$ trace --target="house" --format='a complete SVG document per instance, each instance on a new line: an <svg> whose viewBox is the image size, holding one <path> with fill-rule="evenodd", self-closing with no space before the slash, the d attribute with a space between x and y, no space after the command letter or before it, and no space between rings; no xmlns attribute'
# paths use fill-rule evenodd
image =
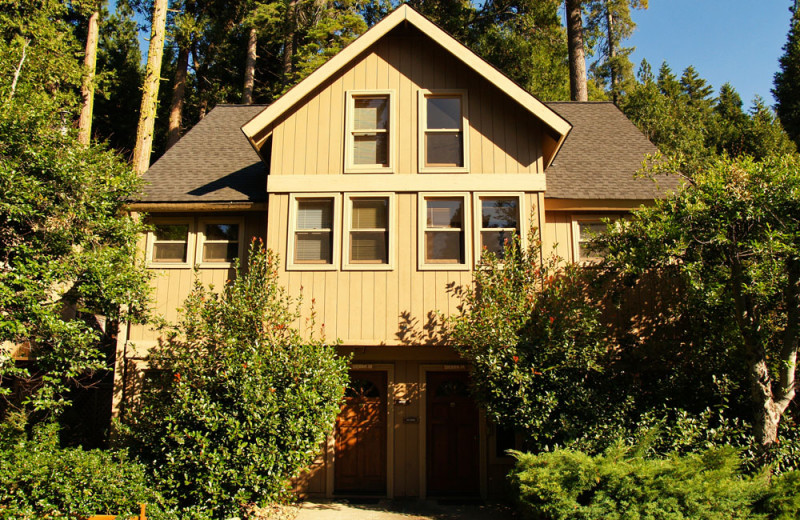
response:
<svg viewBox="0 0 800 520"><path fill-rule="evenodd" d="M612 103L542 103L412 9L404 4L270 106L217 106L146 172L148 187L130 210L147 212L154 228L141 242L148 266L159 273L154 282L157 312L173 322L192 284L195 265L203 282L221 286L231 275L231 259L243 256L252 237L259 237L283 259L279 277L290 293L312 300L327 337L342 339L341 352L352 353L351 388L327 448L300 485L307 495L375 495L391 497L486 496L500 490L509 461L503 452L515 442L513 436L487 423L467 393L468 367L453 350L439 344L435 312L453 313L458 302L451 287L469 285L481 248L497 249L512 230L528 241L531 223L547 251L553 248L566 260L584 259L586 232L604 216L621 215L676 184L669 179L660 187L632 175L655 148ZM117 383L121 399L127 379L146 365L147 348L158 340L156 331L129 325L119 336Z"/></svg>

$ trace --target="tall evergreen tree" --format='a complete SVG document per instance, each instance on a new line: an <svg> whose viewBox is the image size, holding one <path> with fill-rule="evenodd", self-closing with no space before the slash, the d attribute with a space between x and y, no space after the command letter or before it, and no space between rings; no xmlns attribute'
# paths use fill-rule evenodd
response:
<svg viewBox="0 0 800 520"><path fill-rule="evenodd" d="M583 31L582 4L580 0L565 0L565 7L567 22L568 43L570 74L570 99L573 101L588 101L587 76L586 72L585 43Z"/></svg>
<svg viewBox="0 0 800 520"><path fill-rule="evenodd" d="M783 48L784 52L779 61L780 70L774 75L774 86L772 92L777 102L776 107L777 114L784 128L792 140L800 147L800 11L798 2L795 2L795 6L790 9L792 16L787 41Z"/></svg>

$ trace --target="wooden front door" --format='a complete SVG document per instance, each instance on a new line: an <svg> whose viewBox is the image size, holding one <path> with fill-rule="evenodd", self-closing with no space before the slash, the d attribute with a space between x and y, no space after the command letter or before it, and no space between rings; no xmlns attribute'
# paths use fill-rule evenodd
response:
<svg viewBox="0 0 800 520"><path fill-rule="evenodd" d="M479 449L478 410L468 391L468 374L464 372L427 372L426 408L427 492L429 496L462 496L477 495L479 491Z"/></svg>
<svg viewBox="0 0 800 520"><path fill-rule="evenodd" d="M350 375L351 383L347 389L341 411L337 418L335 436L334 492L344 494L386 494L387 465L387 373L379 371L352 371Z"/></svg>

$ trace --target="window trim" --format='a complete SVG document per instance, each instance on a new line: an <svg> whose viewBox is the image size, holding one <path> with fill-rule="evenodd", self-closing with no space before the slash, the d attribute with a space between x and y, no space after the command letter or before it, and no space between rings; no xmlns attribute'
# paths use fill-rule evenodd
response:
<svg viewBox="0 0 800 520"><path fill-rule="evenodd" d="M418 217L417 233L418 265L418 270L425 271L467 271L472 269L472 248L468 242L472 236L472 222L470 194L466 192L420 192L417 197ZM427 229L426 198L462 198L464 211L462 232L464 237L464 263L460 264L432 263L427 263L425 256L425 233Z"/></svg>
<svg viewBox="0 0 800 520"><path fill-rule="evenodd" d="M340 248L341 227L341 194L330 192L305 192L301 193L291 193L289 197L289 216L287 242L286 271L333 271L338 269L339 264L338 260ZM305 199L333 199L332 246L331 264L325 264L295 263L295 241L298 201Z"/></svg>
<svg viewBox="0 0 800 520"><path fill-rule="evenodd" d="M475 192L473 195L473 220L474 230L473 234L474 256L474 261L476 266L480 261L482 250L481 245L482 215L481 198L518 198L518 220L520 243L523 249L527 248L528 242L528 233L529 223L526 218L528 211L526 204L525 192Z"/></svg>
<svg viewBox="0 0 800 520"><path fill-rule="evenodd" d="M391 174L395 173L397 161L397 111L395 90L391 89L373 90L349 90L345 92L345 132L344 141L345 145L344 158L344 173L376 173ZM381 96L388 96L389 108L389 118L387 146L388 147L387 156L388 166L374 165L355 165L353 156L354 148L353 130L355 108L354 101L356 97L378 97Z"/></svg>
<svg viewBox="0 0 800 520"><path fill-rule="evenodd" d="M397 235L396 214L396 194L392 192L349 192L344 194L344 204L342 234L343 238L342 249L342 270L355 271L390 271L395 269ZM352 210L352 199L376 199L378 198L388 198L387 231L389 235L388 241L387 264L350 263L350 238Z"/></svg>
<svg viewBox="0 0 800 520"><path fill-rule="evenodd" d="M191 268L195 265L196 251L196 229L194 217L160 217L147 220L148 224L154 228L147 231L146 240L146 267L153 269L187 269ZM154 227L161 224L170 225L186 224L188 226L187 239L187 253L185 262L153 262L153 253L156 240Z"/></svg>
<svg viewBox="0 0 800 520"><path fill-rule="evenodd" d="M228 218L222 217L206 217L198 219L197 232L197 242L196 265L201 268L225 268L229 269L233 267L233 262L203 262L203 249L206 242L205 226L208 224L234 224L239 226L238 237L238 246L237 257L241 263L244 259L243 257L244 245L244 219L240 217L232 217Z"/></svg>
<svg viewBox="0 0 800 520"><path fill-rule="evenodd" d="M468 95L466 89L419 89L418 94L418 120L417 124L418 142L418 173L468 173L470 169L469 160L470 154L469 138L470 130L468 115ZM425 161L426 156L425 141L425 134L427 130L427 97L461 97L461 123L463 158L463 166L459 167L435 166L426 166Z"/></svg>
<svg viewBox="0 0 800 520"><path fill-rule="evenodd" d="M610 219L613 221L619 220L623 216L618 213L610 213L606 214L598 213L591 214L571 214L571 221L572 245L572 260L574 263L589 264L595 264L603 259L599 257L592 257L582 260L580 258L580 223L602 223L603 219Z"/></svg>

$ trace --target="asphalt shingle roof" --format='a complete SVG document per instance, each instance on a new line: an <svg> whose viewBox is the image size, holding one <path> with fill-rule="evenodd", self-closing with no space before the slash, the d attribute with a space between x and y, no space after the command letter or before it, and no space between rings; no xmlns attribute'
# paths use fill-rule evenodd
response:
<svg viewBox="0 0 800 520"><path fill-rule="evenodd" d="M635 174L642 166L642 162L646 155L655 153L657 149L612 102L547 102L547 106L569 121L573 128L552 164L547 170L547 198L577 199L649 199L656 198L678 187L680 181L677 176L659 176L657 184L648 178L636 178Z"/></svg>
<svg viewBox="0 0 800 520"><path fill-rule="evenodd" d="M147 183L140 202L260 202L266 200L266 168L241 131L240 127L264 109L264 105L219 105L188 132L147 171L144 178ZM649 179L635 178L634 174L640 169L644 156L657 150L613 103L549 102L548 106L570 122L573 128L548 171L546 197L567 199L651 199L677 187L679 182L676 176L659 179L658 186Z"/></svg>
<svg viewBox="0 0 800 520"><path fill-rule="evenodd" d="M140 202L260 202L266 200L266 167L239 128L264 109L264 105L221 105L216 107L149 168L143 177L147 184Z"/></svg>

